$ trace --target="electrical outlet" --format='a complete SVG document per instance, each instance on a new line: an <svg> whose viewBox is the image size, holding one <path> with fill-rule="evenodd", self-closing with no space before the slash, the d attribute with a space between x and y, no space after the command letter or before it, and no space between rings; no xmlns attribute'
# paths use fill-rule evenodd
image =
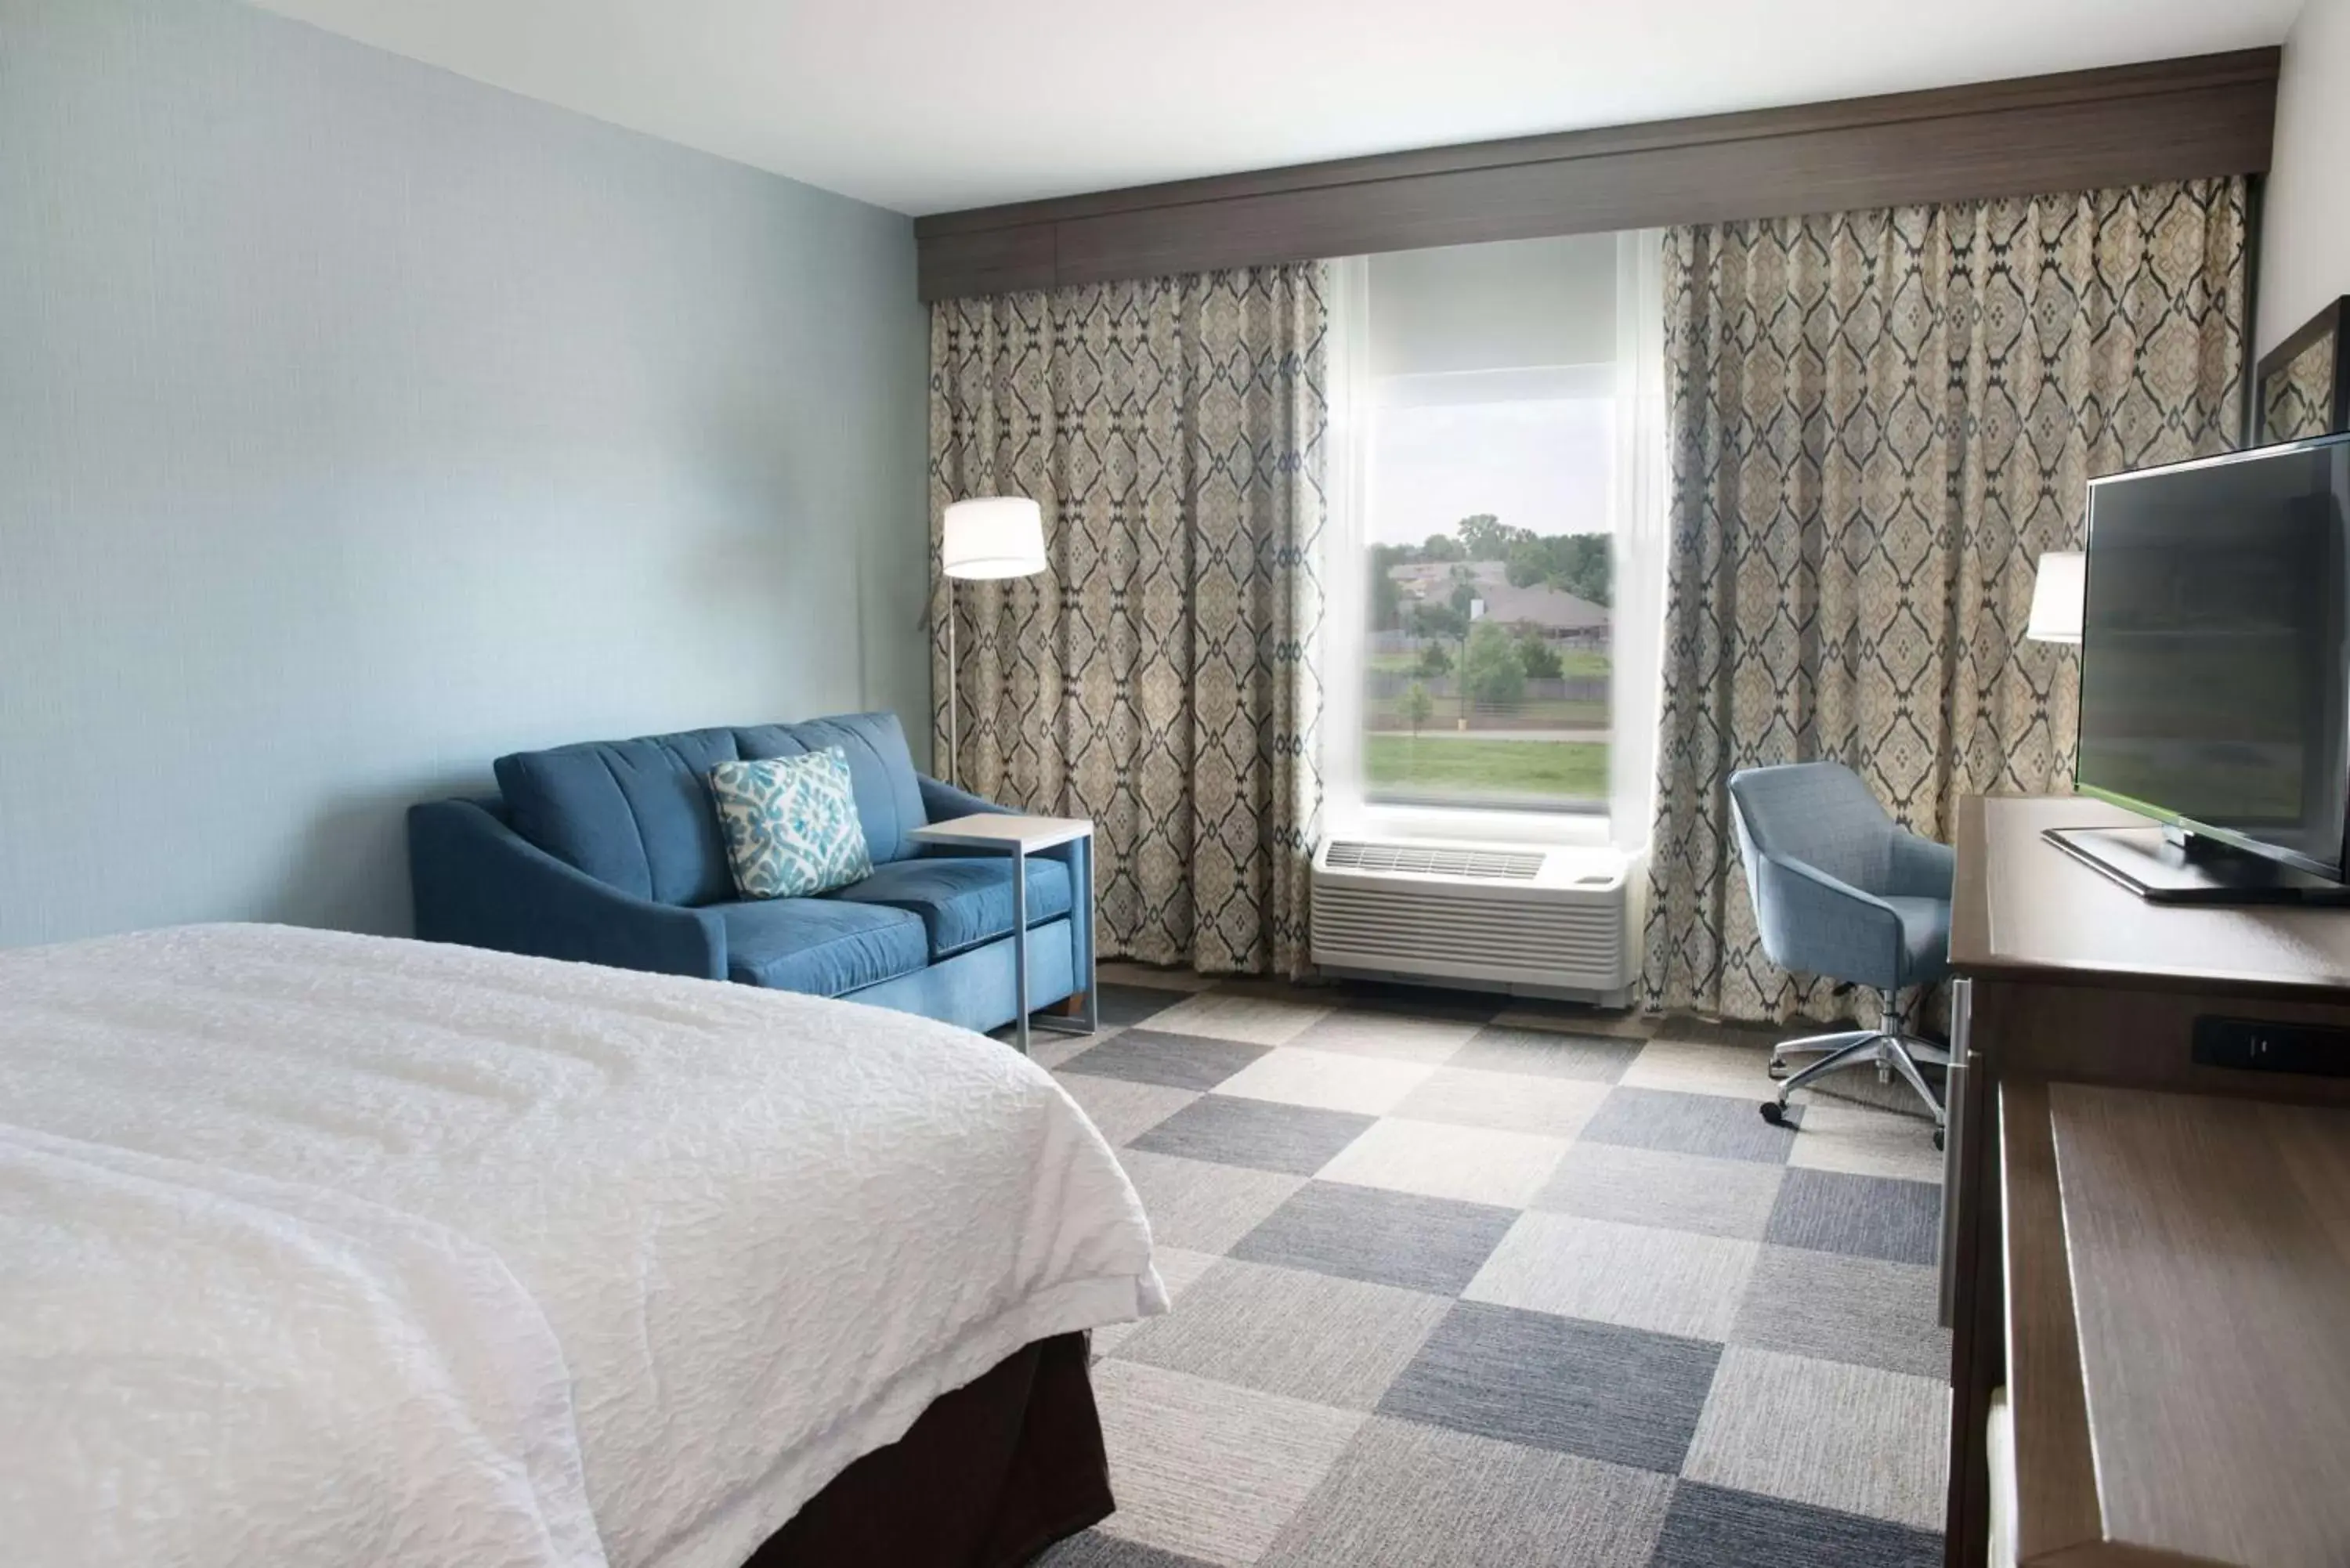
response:
<svg viewBox="0 0 2350 1568"><path fill-rule="evenodd" d="M2198 1064L2247 1071L2277 1072L2329 1076L2350 1076L2350 1028L2259 1020L2204 1016L2195 1019L2192 1035L2192 1058Z"/></svg>

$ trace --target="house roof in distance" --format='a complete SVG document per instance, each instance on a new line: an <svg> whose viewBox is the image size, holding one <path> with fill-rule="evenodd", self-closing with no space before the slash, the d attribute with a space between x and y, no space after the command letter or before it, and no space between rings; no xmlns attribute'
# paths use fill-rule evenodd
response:
<svg viewBox="0 0 2350 1568"><path fill-rule="evenodd" d="M1609 610L1577 596L1546 586L1521 587L1509 584L1503 562L1458 563L1472 575L1478 597L1486 601L1485 618L1502 624L1531 626L1542 630L1562 632L1604 628L1609 625ZM1451 594L1455 563L1419 562L1390 566L1388 576L1416 602L1444 598Z"/></svg>

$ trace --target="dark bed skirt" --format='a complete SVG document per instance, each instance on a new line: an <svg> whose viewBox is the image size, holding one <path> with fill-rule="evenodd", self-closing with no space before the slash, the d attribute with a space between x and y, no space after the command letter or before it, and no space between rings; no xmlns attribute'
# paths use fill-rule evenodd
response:
<svg viewBox="0 0 2350 1568"><path fill-rule="evenodd" d="M1101 1428L1088 1377L1087 1336L1075 1333L1028 1344L972 1382L935 1399L900 1440L857 1459L757 1551L747 1568L848 1568L848 1564L913 1568L1007 1568L1028 1563L1045 1548L1107 1517L1113 1508Z"/></svg>

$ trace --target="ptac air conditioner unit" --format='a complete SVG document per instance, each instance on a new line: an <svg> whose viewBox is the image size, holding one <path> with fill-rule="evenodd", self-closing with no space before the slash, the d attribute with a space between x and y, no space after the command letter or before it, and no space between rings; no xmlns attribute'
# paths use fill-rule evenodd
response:
<svg viewBox="0 0 2350 1568"><path fill-rule="evenodd" d="M1621 1006L1629 1002L1628 859L1611 848L1529 846L1337 837L1321 845L1313 866L1310 927L1313 961L1326 972L1373 979L1401 979Z"/></svg>

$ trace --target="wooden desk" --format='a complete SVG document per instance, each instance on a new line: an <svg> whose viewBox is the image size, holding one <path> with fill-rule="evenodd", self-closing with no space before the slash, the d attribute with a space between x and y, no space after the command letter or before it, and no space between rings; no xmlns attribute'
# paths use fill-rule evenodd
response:
<svg viewBox="0 0 2350 1568"><path fill-rule="evenodd" d="M1987 1423L1994 1389L2008 1390L2016 1560L2025 1564L2350 1563L2350 1077L2230 1070L2192 1061L2191 1029L2200 1015L2350 1026L2350 910L2169 908L2147 904L2040 839L2041 829L2130 821L2112 807L2072 799L1970 799L1961 804L1952 929L1953 1054L1944 1238L1944 1309L1953 1329L1953 1424L1946 1561L1970 1568L1990 1560Z"/></svg>

